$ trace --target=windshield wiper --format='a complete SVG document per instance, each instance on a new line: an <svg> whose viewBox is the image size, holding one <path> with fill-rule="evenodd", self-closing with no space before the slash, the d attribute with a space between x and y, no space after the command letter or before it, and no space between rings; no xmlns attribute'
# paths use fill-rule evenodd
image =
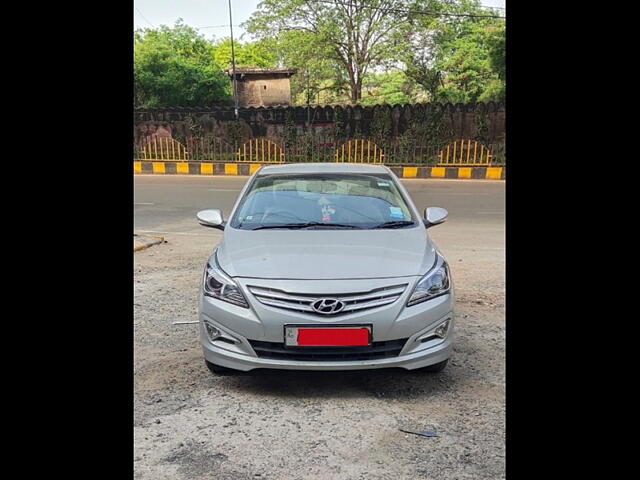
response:
<svg viewBox="0 0 640 480"><path fill-rule="evenodd" d="M354 225L334 223L314 222L308 222L304 223L290 223L286 224L264 225L252 229L250 230L271 229L279 228L292 229L304 229L304 228L320 226L325 227L334 227L345 228L360 229L360 227Z"/></svg>
<svg viewBox="0 0 640 480"><path fill-rule="evenodd" d="M371 227L374 229L394 228L398 228L410 225L414 225L414 221L409 221L404 220L400 221L390 221Z"/></svg>

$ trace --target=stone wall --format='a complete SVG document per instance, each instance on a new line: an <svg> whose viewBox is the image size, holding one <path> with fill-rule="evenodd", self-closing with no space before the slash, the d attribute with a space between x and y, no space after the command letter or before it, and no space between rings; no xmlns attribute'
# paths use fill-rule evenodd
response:
<svg viewBox="0 0 640 480"><path fill-rule="evenodd" d="M384 138L392 142L407 138L434 143L441 143L449 139L475 139L490 143L503 142L505 133L505 104L490 102L473 104L435 104L379 105L368 107L344 105L315 106L243 108L239 110L240 121L236 124L233 107L227 106L210 107L140 108L134 110L134 139L136 143L155 136L170 136L184 142L187 138L217 137L232 143L265 136L281 143L287 136L310 132L316 136L331 136L344 139L358 137Z"/></svg>

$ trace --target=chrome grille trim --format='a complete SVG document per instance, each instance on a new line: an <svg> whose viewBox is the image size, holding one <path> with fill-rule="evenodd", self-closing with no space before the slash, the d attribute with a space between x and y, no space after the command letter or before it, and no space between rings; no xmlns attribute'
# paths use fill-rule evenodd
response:
<svg viewBox="0 0 640 480"><path fill-rule="evenodd" d="M312 307L304 304L295 305L295 306L290 303L285 302L267 298L261 298L256 296L261 303L268 305L282 308L291 309L308 312L315 312Z"/></svg>
<svg viewBox="0 0 640 480"><path fill-rule="evenodd" d="M374 299L384 297L389 297L393 296L398 297L403 293L406 287L406 284L400 287L396 288L387 287L384 292L383 290L379 293L374 293L367 295L357 295L349 297L339 297L341 301L346 302L357 301L357 302L370 299Z"/></svg>
<svg viewBox="0 0 640 480"><path fill-rule="evenodd" d="M333 294L319 294L291 293L281 290L247 285L249 290L262 304L279 308L321 315L313 309L312 304L316 301L325 298L336 298L345 304L344 308L333 316L351 312L374 308L394 303L404 292L408 284L402 284L379 288L365 292ZM330 316L323 313L322 316Z"/></svg>

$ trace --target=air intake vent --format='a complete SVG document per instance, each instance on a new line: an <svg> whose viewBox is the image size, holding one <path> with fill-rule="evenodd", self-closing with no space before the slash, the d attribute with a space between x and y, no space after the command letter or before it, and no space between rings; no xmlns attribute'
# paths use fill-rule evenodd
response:
<svg viewBox="0 0 640 480"><path fill-rule="evenodd" d="M286 346L282 343L267 342L248 340L259 358L305 361L345 361L372 360L397 357L408 339L403 339L375 342L368 346L344 347L296 347Z"/></svg>

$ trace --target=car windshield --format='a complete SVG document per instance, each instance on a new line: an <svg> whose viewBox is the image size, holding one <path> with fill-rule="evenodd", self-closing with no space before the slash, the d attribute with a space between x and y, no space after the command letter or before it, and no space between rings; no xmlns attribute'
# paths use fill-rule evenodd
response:
<svg viewBox="0 0 640 480"><path fill-rule="evenodd" d="M412 213L392 178L385 174L372 175L368 174L276 174L256 177L241 202L229 225L234 228L248 230L272 228L323 228L348 229L400 228L414 226L415 222Z"/></svg>

